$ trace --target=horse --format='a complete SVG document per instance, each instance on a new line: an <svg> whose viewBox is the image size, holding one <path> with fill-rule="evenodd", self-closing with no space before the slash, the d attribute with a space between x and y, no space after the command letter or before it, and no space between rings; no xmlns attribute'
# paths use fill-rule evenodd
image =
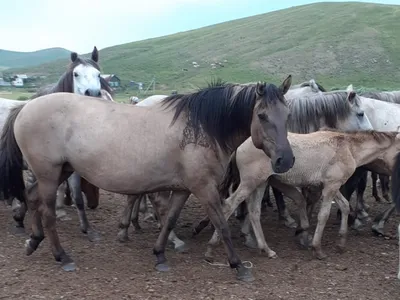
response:
<svg viewBox="0 0 400 300"><path fill-rule="evenodd" d="M100 75L100 68L98 64L99 56L98 50L95 46L89 59L78 57L77 52L71 52L70 57L71 61L67 69L61 76L57 83L42 88L23 104L27 102L44 95L62 92L74 93L89 96L99 97L110 102L114 102L112 97L113 91L106 81ZM81 190L85 193L88 205L88 207L93 208L97 207L99 200L99 189L80 177L78 173L73 173L66 183L62 183L58 189L57 208L58 217L62 218L66 213L62 210L64 203L64 195L67 195L67 199L71 195L76 205L80 223L81 231L86 234L90 240L98 240L99 234L92 229L87 219L84 207L84 202ZM26 212L26 208L23 204L16 200L17 204L13 205L14 217L18 228L24 230L24 221ZM27 168L27 180L29 184L33 184L36 180L34 174ZM10 102L9 107L15 104ZM9 113L10 109L3 112ZM68 187L70 192L66 193ZM2 128L5 120L1 124Z"/></svg>
<svg viewBox="0 0 400 300"><path fill-rule="evenodd" d="M313 79L310 80L303 83L291 86L291 87L288 92L285 96L286 99L299 97L304 96L315 93L319 94L327 91L319 84Z"/></svg>
<svg viewBox="0 0 400 300"><path fill-rule="evenodd" d="M140 102L140 99L139 98L135 96L131 96L129 99L129 103L131 104L135 104L134 105Z"/></svg>
<svg viewBox="0 0 400 300"><path fill-rule="evenodd" d="M327 92L320 94L313 94L299 98L286 99L290 110L290 116L288 122L288 131L295 133L311 133L325 127L337 129L341 131L372 130L373 128L369 120L368 114L365 114L360 101L360 97L350 88L345 91L337 91ZM287 209L284 201L282 191L272 187L280 219L283 219L286 226L290 228L296 228L298 225L295 220L291 217ZM193 234L196 235L209 223L204 223L200 221L193 227ZM244 202L239 208L239 212L236 217L243 220L244 218L246 205ZM264 200L269 194L269 188L265 189ZM237 185L232 188L237 188Z"/></svg>
<svg viewBox="0 0 400 300"><path fill-rule="evenodd" d="M364 97L360 95L360 102L374 129L380 131L392 131L396 130L400 124L399 116L400 114L400 105L393 102L388 102ZM356 170L356 171L341 189L342 194L349 200L356 187L357 187L356 215L357 219L361 224L363 219L367 219L368 216L362 195L366 185L366 179L367 171L373 171L366 166L362 166ZM375 217L372 226L372 230L375 234L384 236L384 227L385 223L394 211L395 207L393 202L390 207ZM347 88L352 89L352 84ZM338 209L338 215L340 218L340 212Z"/></svg>
<svg viewBox="0 0 400 300"><path fill-rule="evenodd" d="M400 131L390 132L367 131L345 132L331 131L319 131L307 134L288 133L288 138L291 144L297 162L287 173L277 174L270 168L270 158L255 148L250 139L246 140L232 155L227 169L220 187L221 194L227 194L229 187L234 183L239 183L238 189L224 201L223 207L225 218L229 217L240 203L246 200L249 212L247 216L253 228L257 242L253 241L249 231L245 230L246 240L247 245L257 245L259 249L264 251L272 258L276 257L276 253L268 247L263 234L260 219L262 195L268 181L272 186L276 186L295 202L298 208L300 220L300 228L296 231L296 235L301 234L302 245L308 247L308 236L309 220L315 204L322 196L322 202L318 216L318 222L312 242L313 251L318 259L327 258L321 247L321 239L326 222L330 214L332 200L335 199L343 213L339 233L340 239L338 245L340 251L344 249L348 233L347 222L349 211L349 203L340 192L340 188L354 172L357 167L366 164L374 164L382 172L389 175L393 172L400 172L400 165L394 162L400 158ZM302 194L296 188L313 187L316 195L307 213L307 204ZM215 231L213 237L209 242L206 257L212 257L212 252L219 239L218 235Z"/></svg>
<svg viewBox="0 0 400 300"><path fill-rule="evenodd" d="M42 96L12 110L0 138L0 190L6 195L17 196L29 203L29 209L32 214L32 235L26 242L26 254L31 255L38 247L44 237L43 225L47 230L52 254L66 272L76 270L76 264L61 246L56 228L55 201L57 187L75 171L92 184L110 192L129 195L132 205L142 194L173 190L167 215L161 216L162 228L154 247L153 252L156 257L156 271L169 271L165 253L166 242L189 195L193 193L203 206L214 225L223 237L230 266L237 270L237 279L245 281L254 280L251 270L244 267L232 243L229 227L222 213L222 206L217 187L222 177L230 156L237 147L250 136L256 146L270 156L273 170L278 173L286 172L293 167L295 160L287 136L287 121L289 113L284 96L292 83L290 74L279 87L272 84L260 83L249 85L228 84L221 86L203 89L194 93L171 95L158 104L148 107L141 107L120 103L107 103L98 99L69 93L59 93ZM23 157L36 175L37 181L25 191L22 170ZM132 210L128 205L120 222L121 233L129 222ZM114 128L134 128L139 126L141 131L122 131L116 136ZM116 146L119 155L115 157Z"/></svg>
<svg viewBox="0 0 400 300"><path fill-rule="evenodd" d="M382 197L388 202L391 202L389 195L389 177L385 176L381 174L379 175L371 171L372 187L372 194L377 202L381 202L381 199L378 194L377 185L378 176L381 184ZM379 100L391 103L395 103L400 104L400 91L394 91L390 92L363 92L358 94L363 97L368 98ZM366 188L367 176L368 171L364 169L363 173L362 171L357 172L359 179L357 190L357 198L364 203L363 199L363 195ZM360 213L361 220L362 218L368 219L368 214L363 209ZM366 207L365 203L364 205L365 209Z"/></svg>

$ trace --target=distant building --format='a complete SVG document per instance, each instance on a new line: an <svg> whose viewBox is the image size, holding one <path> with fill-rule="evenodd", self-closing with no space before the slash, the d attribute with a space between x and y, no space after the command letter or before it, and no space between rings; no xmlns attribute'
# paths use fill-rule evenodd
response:
<svg viewBox="0 0 400 300"><path fill-rule="evenodd" d="M16 87L22 87L24 86L24 82L22 78L16 77L18 78L13 79L15 80L11 82L12 85Z"/></svg>
<svg viewBox="0 0 400 300"><path fill-rule="evenodd" d="M16 74L15 76L16 78L20 78L24 80L29 78L28 77L26 74L25 74Z"/></svg>
<svg viewBox="0 0 400 300"><path fill-rule="evenodd" d="M120 85L121 80L114 74L104 74L100 76L106 80L111 87L119 87Z"/></svg>
<svg viewBox="0 0 400 300"><path fill-rule="evenodd" d="M7 86L11 86L11 83L4 81L4 79L2 78L0 78L0 86L3 87Z"/></svg>

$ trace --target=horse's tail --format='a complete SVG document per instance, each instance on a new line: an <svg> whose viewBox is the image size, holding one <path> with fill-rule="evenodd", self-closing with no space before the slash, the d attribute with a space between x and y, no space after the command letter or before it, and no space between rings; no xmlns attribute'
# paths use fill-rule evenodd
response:
<svg viewBox="0 0 400 300"><path fill-rule="evenodd" d="M234 192L237 188L240 182L240 174L237 166L236 159L236 152L237 154L236 150L231 156L222 181L219 186L219 192L222 199L225 199L229 197L229 189L232 185L232 192Z"/></svg>
<svg viewBox="0 0 400 300"><path fill-rule="evenodd" d="M392 176L391 178L392 182L391 187L392 185L392 201L395 203L397 211L400 212L400 151L396 156L395 163L392 172Z"/></svg>
<svg viewBox="0 0 400 300"><path fill-rule="evenodd" d="M0 190L3 194L5 199L12 197L14 197L25 203L26 201L24 193L25 187L23 176L24 163L22 153L16 141L14 133L14 123L19 113L25 104L23 104L12 108L5 123L0 139Z"/></svg>

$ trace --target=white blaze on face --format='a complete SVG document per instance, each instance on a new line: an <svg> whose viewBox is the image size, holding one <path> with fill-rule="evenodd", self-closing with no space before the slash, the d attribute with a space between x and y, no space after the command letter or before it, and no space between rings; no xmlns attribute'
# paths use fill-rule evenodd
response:
<svg viewBox="0 0 400 300"><path fill-rule="evenodd" d="M101 87L100 80L100 71L94 67L90 65L85 65L81 64L75 67L73 71L74 93L84 95L98 97L100 94Z"/></svg>

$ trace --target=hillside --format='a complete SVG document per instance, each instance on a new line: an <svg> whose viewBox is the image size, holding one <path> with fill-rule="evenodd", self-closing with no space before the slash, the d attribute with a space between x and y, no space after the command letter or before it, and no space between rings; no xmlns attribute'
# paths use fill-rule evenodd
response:
<svg viewBox="0 0 400 300"><path fill-rule="evenodd" d="M279 82L288 74L293 74L295 82L313 78L329 88L346 86L351 83L356 87L363 86L384 89L399 88L400 68L400 6L359 3L322 3L306 5L236 20L172 35L110 47L100 51L100 63L104 73L116 73L126 84L130 80L149 82L155 74L159 89L184 91L202 85L213 76L222 77L225 81L245 82L261 80ZM23 70L23 72L47 73L53 81L64 71L69 55L63 60ZM224 64L213 69L210 64L218 62ZM198 67L193 67L193 62L198 63Z"/></svg>
<svg viewBox="0 0 400 300"><path fill-rule="evenodd" d="M48 62L54 61L68 56L71 51L61 48L51 48L32 52L20 52L4 50L0 49L0 68L13 68L28 67L42 64Z"/></svg>

